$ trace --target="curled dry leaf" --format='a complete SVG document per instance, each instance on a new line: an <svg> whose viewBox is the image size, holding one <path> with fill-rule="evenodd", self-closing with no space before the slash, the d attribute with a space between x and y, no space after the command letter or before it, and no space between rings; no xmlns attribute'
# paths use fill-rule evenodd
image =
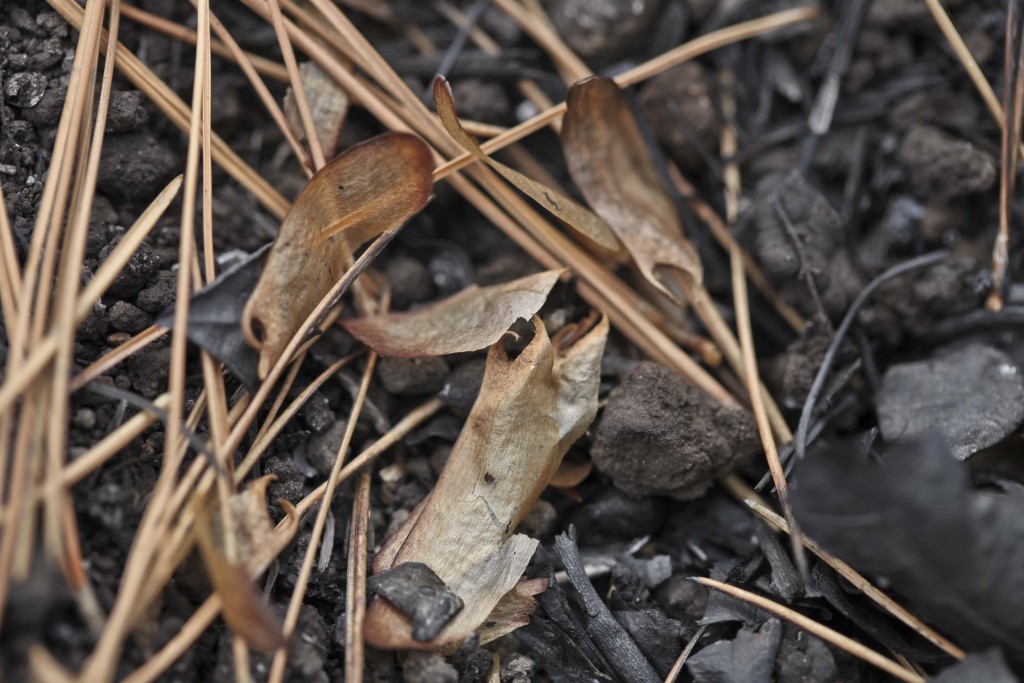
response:
<svg viewBox="0 0 1024 683"><path fill-rule="evenodd" d="M569 89L561 134L566 161L572 179L590 205L620 239L646 279L661 291L674 299L680 300L658 275L662 268L673 268L696 285L702 281L702 265L696 250L684 236L677 210L659 176L623 93L615 82L608 78L592 77L578 82Z"/></svg>
<svg viewBox="0 0 1024 683"><path fill-rule="evenodd" d="M481 349L496 343L516 320L529 318L541 308L554 284L566 270L550 270L501 284L482 288L473 285L450 297L414 311L349 320L342 323L348 332L382 356L415 357L444 355Z"/></svg>
<svg viewBox="0 0 1024 683"><path fill-rule="evenodd" d="M405 222L425 205L431 193L433 164L430 150L420 138L410 134L387 133L350 148L317 173L300 194L284 221L258 283L243 312L242 329L248 343L259 351L258 376L263 378L306 318L342 275L355 249L368 240Z"/></svg>
<svg viewBox="0 0 1024 683"><path fill-rule="evenodd" d="M434 92L437 111L442 124L456 142L475 157L488 165L512 184L555 216L613 254L622 254L622 245L609 227L600 217L571 199L495 160L485 154L471 135L465 131L457 116L449 83L441 76L436 76L434 83Z"/></svg>
<svg viewBox="0 0 1024 683"><path fill-rule="evenodd" d="M325 156L329 158L335 154L340 133L349 108L349 99L344 90L314 62L303 62L298 69L307 98L315 130ZM284 113L300 141L305 141L305 130L301 120L293 91L290 87L284 99Z"/></svg>
<svg viewBox="0 0 1024 683"><path fill-rule="evenodd" d="M269 475L253 481L246 490L231 497L228 502L229 520L226 524L215 505L206 505L197 522L197 545L212 586L221 597L223 617L234 633L244 638L251 647L262 650L275 649L283 644L281 621L263 602L253 583L256 578L265 571L272 561L290 542L298 527L299 515L289 501L279 501L286 512L286 518L276 527L272 524L267 509L265 495L266 487L276 477Z"/></svg>
<svg viewBox="0 0 1024 683"><path fill-rule="evenodd" d="M405 562L421 562L429 566L464 602L465 608L430 642L416 642L411 636L412 624L389 604L376 599L369 607L366 623L366 640L375 647L431 649L463 640L487 620L487 634L500 634L522 625L533 604L529 596L541 589L532 583L511 596L538 542L514 531L548 483L571 443L583 433L596 414L601 357L608 331L607 319L602 318L594 328L567 347L552 344L539 320L534 317L535 337L523 352L510 361L499 342L491 347L480 394L434 490L385 544L374 560L375 573Z"/></svg>

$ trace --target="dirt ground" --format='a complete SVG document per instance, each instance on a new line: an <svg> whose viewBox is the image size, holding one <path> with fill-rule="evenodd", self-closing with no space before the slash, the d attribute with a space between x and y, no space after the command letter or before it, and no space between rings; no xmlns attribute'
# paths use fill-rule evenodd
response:
<svg viewBox="0 0 1024 683"><path fill-rule="evenodd" d="M946 259L883 284L865 304L831 362L833 372L815 407L807 452L792 481L809 535L883 584L915 613L973 653L996 647L1019 672L1024 654L1009 608L1020 600L1022 533L1003 504L1021 502L1018 426L1024 421L1019 229L1013 220L1006 306L1001 314L987 313L992 247L999 221L1001 132L922 1L873 0L859 22L849 16L855 3L825 3L814 21L725 48L666 71L627 92L655 149L681 170L701 199L723 215L722 74L734 74L742 196L732 232L807 327L797 334L755 286L749 306L762 378L794 429L834 333L858 294L887 268L935 250L949 250ZM731 682L876 681L887 675L814 635L688 580L709 575L766 595L880 652L900 654L935 675L955 660L882 610L813 555L808 582L794 569L789 546L715 481L733 470L752 486L768 472L751 412L720 406L613 330L602 366L602 412L568 457L593 463L594 471L573 489L548 489L520 529L543 542L527 573L540 578L565 565L553 542L570 527L599 594L662 679L685 646L703 628L680 680ZM65 98L77 35L43 0L0 2L0 181L19 255L27 252ZM378 461L372 482L370 548L380 545L434 486L480 385L485 352L419 360L382 359L354 435L357 451L438 391L447 406ZM470 641L453 654L368 652L366 681L484 681L496 660L501 682L628 680L589 638L576 594L565 584L545 592L530 625L483 647ZM405 228L374 265L391 284L395 311L539 271L541 267L443 182L434 201ZM793 3L715 3L704 0L545 0L554 27L593 70L612 75L704 33ZM188 139L126 81L116 81L82 275L86 282L146 205L184 165ZM158 422L72 489L86 573L104 613L112 607L124 564L160 468L165 428ZM73 359L80 369L146 328L174 302L181 205L176 202L76 333ZM505 52L495 59L468 45L449 73L461 117L509 127L534 112L515 86L526 73L557 103L567 91L548 55L493 6L480 21ZM0 637L0 679L27 680L26 651L40 643L65 666L77 672L96 644L57 568L40 560L27 583L12 587ZM344 433L360 371L347 368L316 392L268 449L255 474L275 474L267 499L297 501L324 481ZM284 680L343 681L347 537L354 490L346 483L333 499L334 555L310 580ZM214 59L213 129L284 196L295 197L306 177L237 67ZM196 553L187 557L121 655L120 675L134 671L171 639L211 591ZM279 223L223 171L215 168L213 214L217 257L255 250L274 238ZM949 0L943 4L997 94L1002 94L1005 3ZM125 19L120 40L187 102L192 89L193 47ZM235 681L230 632L218 619L158 681ZM99 393L80 391L73 395L67 457L74 460L138 410ZM353 10L350 14L416 93L426 91L440 59L421 56L402 31ZM675 195L687 233L701 254L707 288L730 324L735 322L728 258L686 197ZM106 372L110 384L150 400L166 390L170 355L168 335ZM900 476L937 486L929 500L898 507L903 489L880 487L860 468L918 461L890 452L897 441L916 458L937 450L954 472L921 466ZM215 12L247 51L282 61L273 28L233 1L215 3ZM311 535L308 517L275 568L268 602L284 611ZM400 23L417 25L444 50L457 29L428 3L392 2ZM865 514L889 510L916 533L897 542L872 527L825 528L824 515L855 515L866 504ZM295 384L299 388L359 343L336 326L314 347ZM572 188L555 134L545 128L522 143L556 180ZM562 283L540 313L545 320L578 320L590 310L571 284ZM827 133L814 135L806 124L825 81L839 77L838 99ZM365 110L353 106L341 133L341 150L383 130ZM194 28L192 5L170 0L139 0L137 7ZM187 402L195 401L204 379L194 349L189 355ZM978 514L969 530L943 515L943 499ZM941 558L943 543L953 543L964 564L949 569ZM947 580L907 589L928 566ZM253 652L253 676L265 680L270 656ZM721 365L711 371L729 388L743 384ZM946 439L912 448L907 439L936 432ZM969 619L953 603L966 597L975 610ZM0 326L0 362L7 359L6 331ZM891 548L917 547L910 560Z"/></svg>

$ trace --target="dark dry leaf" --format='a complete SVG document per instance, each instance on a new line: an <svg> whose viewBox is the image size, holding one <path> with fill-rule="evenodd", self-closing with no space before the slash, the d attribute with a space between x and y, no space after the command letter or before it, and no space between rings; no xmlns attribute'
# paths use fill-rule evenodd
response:
<svg viewBox="0 0 1024 683"><path fill-rule="evenodd" d="M986 344L972 343L964 347L923 361L893 365L885 373L877 398L879 424L884 439L891 441L920 437L935 430L945 435L955 456L963 461L982 448L994 445L1011 433L1024 421L1024 377L1015 363L1002 352Z"/></svg>
<svg viewBox="0 0 1024 683"><path fill-rule="evenodd" d="M943 441L935 435L917 444L908 444L891 452L881 467L833 450L808 459L799 466L792 501L794 512L809 536L829 551L863 572L884 577L896 591L907 597L920 616L971 647L1001 646L1012 661L1024 663L1024 490L1016 486L1003 492L969 489L967 469L956 461Z"/></svg>
<svg viewBox="0 0 1024 683"><path fill-rule="evenodd" d="M696 683L770 683L782 632L782 623L774 618L769 620L756 631L746 627L740 630L735 639L728 641L721 641L711 644L690 657L686 664Z"/></svg>
<svg viewBox="0 0 1024 683"><path fill-rule="evenodd" d="M970 655L964 660L947 668L935 677L930 679L931 683L1019 683L1019 679L1010 671L1001 652L997 649L992 649L985 652Z"/></svg>
<svg viewBox="0 0 1024 683"><path fill-rule="evenodd" d="M252 390L259 382L257 371L259 355L255 349L247 343L241 328L242 315L247 302L258 281L271 245L268 244L247 257L243 261L222 274L213 282L190 298L187 325L187 335L189 340L203 348L220 361L241 381ZM171 306L156 319L155 325L173 328L175 306Z"/></svg>
<svg viewBox="0 0 1024 683"><path fill-rule="evenodd" d="M945 654L923 639L912 635L905 636L908 632L886 615L877 610L872 603L865 600L858 600L857 595L848 593L843 587L833 570L822 564L816 564L809 578L809 589L814 597L821 597L834 609L852 622L860 629L874 638L884 647L919 662L925 663L945 661L949 658Z"/></svg>
<svg viewBox="0 0 1024 683"><path fill-rule="evenodd" d="M578 82L569 89L566 102L567 109L561 134L566 161L573 180L596 213L604 219L623 244L647 280L668 296L678 299L679 293L668 289L660 274L662 268L671 268L696 285L701 283L703 276L701 261L692 244L685 238L675 204L664 187L624 96L616 83L608 78L591 77Z"/></svg>
<svg viewBox="0 0 1024 683"><path fill-rule="evenodd" d="M431 641L464 605L462 599L450 590L440 578L425 564L418 562L410 562L402 564L370 577L367 581L368 592L380 595L411 619L412 625L412 637L419 642Z"/></svg>
<svg viewBox="0 0 1024 683"><path fill-rule="evenodd" d="M433 164L430 149L415 134L387 133L348 149L319 171L303 189L284 221L268 257L263 273L243 313L242 328L247 340L260 354L258 375L264 377L306 318L341 277L358 247L375 236L400 226L425 206L431 193Z"/></svg>
<svg viewBox="0 0 1024 683"><path fill-rule="evenodd" d="M605 222L591 211L552 189L487 156L472 137L463 128L455 110L450 84L441 76L436 76L434 83L434 94L438 114L444 127L456 142L475 157L488 165L512 184L555 216L613 254L621 253L622 246L613 232Z"/></svg>

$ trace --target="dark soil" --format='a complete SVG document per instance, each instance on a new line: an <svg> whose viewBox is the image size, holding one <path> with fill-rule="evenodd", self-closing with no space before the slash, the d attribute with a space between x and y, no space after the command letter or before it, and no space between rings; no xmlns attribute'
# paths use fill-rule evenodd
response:
<svg viewBox="0 0 1024 683"><path fill-rule="evenodd" d="M865 307L833 364L833 377L814 412L809 459L840 451L859 465L885 460L891 444L925 433L944 432L967 473L977 507L997 496L1019 497L1024 471L1019 464L1022 373L1020 225L1014 223L1005 314L984 313L991 249L998 221L1000 131L920 0L873 0L857 33L830 129L820 137L809 133L807 118L839 44L843 17L858 3L824 2L822 15L808 26L744 42L667 71L631 92L651 138L687 175L703 199L723 213L720 103L722 70L735 72L743 201L734 232L787 302L811 321L803 334L794 333L752 286L751 310L762 377L794 427L835 328L864 285L893 265L937 248L951 251L949 260L885 284ZM812 580L804 586L789 557L789 548L713 482L734 469L753 485L766 473L753 420L748 411L722 408L613 332L605 358L602 394L608 405L571 455L594 460L595 472L571 491L548 490L522 528L544 544L528 571L533 577L564 569L553 540L574 526L577 545L607 611L607 624L581 609L588 597L558 584L541 596L530 626L481 648L470 641L454 654L368 652L366 681L484 681L497 661L502 682L638 680L606 648L634 642L645 670L663 677L688 640L706 627L680 680L723 683L886 680L882 673L812 635L687 580L709 575L771 597L879 651L900 653L935 675L953 662L812 558ZM0 2L0 182L21 257L29 245L78 37L42 0ZM439 393L448 407L378 461L396 476L373 478L370 548L379 546L431 490L480 387L485 357L481 352L438 359L382 359L354 437L357 448L370 442L431 394ZM407 226L375 266L392 284L394 309L408 309L475 284L502 282L538 268L511 241L442 183L432 204ZM705 32L794 3L716 3L705 0L546 0L553 24L591 67L613 74ZM184 165L187 140L140 92L116 82L82 280L87 280L151 199ZM104 612L109 612L136 529L160 468L164 429L158 422L72 490L86 572ZM175 204L78 331L73 358L82 368L146 327L173 302L181 204ZM510 126L533 111L515 88L515 78L528 71L557 103L566 92L550 59L494 7L480 21L511 56L491 59L468 44L451 74L461 114L480 121ZM40 642L63 664L77 671L96 644L56 568L39 561L29 582L13 587L0 637L0 680L27 681L26 651ZM323 385L267 451L256 474L276 474L268 499L299 500L325 479L342 438L358 378L348 371ZM342 681L347 538L353 490L346 484L334 497L334 554L325 571L313 571L284 680ZM234 65L214 59L214 128L238 154L288 197L295 197L305 178L280 134ZM128 640L119 674L128 675L172 637L211 590L196 556L185 560L151 612L151 620ZM252 252L274 237L278 224L223 172L214 169L216 253ZM1005 2L944 1L990 82L1001 92ZM121 40L185 99L191 92L192 48L124 20ZM235 681L230 633L219 619L160 681ZM82 390L73 396L68 460L85 452L138 409ZM164 338L109 371L103 381L151 399L167 387L169 349ZM437 64L418 55L404 34L354 11L350 14L420 93ZM700 250L712 296L732 319L727 257L680 200L690 237ZM215 3L218 16L247 50L281 60L273 30L233 1ZM295 583L313 526L307 519L279 563L269 602L282 612ZM456 30L427 3L392 2L397 17L424 30L444 50ZM338 329L316 345L294 385L300 388L356 343ZM523 143L557 179L571 187L555 137L543 130ZM943 681L1000 680L1006 668L997 652L943 674ZM570 287L561 285L540 314L552 320L578 320L588 308ZM1006 660L1023 672L1024 650L979 626L972 653L1001 646ZM342 131L340 149L381 131L366 113L354 107ZM166 0L139 0L138 6L185 25L196 25L191 4ZM993 590L1024 595L1020 565L988 576ZM978 553L1020 552L1024 538L1000 539L997 527ZM188 410L203 384L197 352L189 357ZM909 591L923 614L935 615L945 598ZM253 653L253 675L264 681L270 659ZM6 357L6 334L0 322L0 364ZM742 385L719 368L728 386Z"/></svg>

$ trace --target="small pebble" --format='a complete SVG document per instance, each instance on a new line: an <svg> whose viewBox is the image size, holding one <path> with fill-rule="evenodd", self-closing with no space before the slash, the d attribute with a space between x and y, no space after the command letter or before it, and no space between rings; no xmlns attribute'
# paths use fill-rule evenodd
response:
<svg viewBox="0 0 1024 683"><path fill-rule="evenodd" d="M936 128L924 125L912 128L905 136L899 152L900 158L907 170L915 193L924 198L946 199L986 191L993 187L998 175L995 161L992 156L965 141L954 138Z"/></svg>
<svg viewBox="0 0 1024 683"><path fill-rule="evenodd" d="M405 358L389 357L380 359L377 370L378 377L386 390L395 395L408 396L428 394L440 391L444 386L449 374L448 364L441 357Z"/></svg>
<svg viewBox="0 0 1024 683"><path fill-rule="evenodd" d="M412 651L406 657L403 667L403 683L458 683L459 675L455 668L446 662L440 654L433 652L424 652Z"/></svg>
<svg viewBox="0 0 1024 683"><path fill-rule="evenodd" d="M426 266L420 261L402 254L398 254L392 257L385 266L385 272L392 289L393 305L398 309L403 309L414 303L420 303L430 300L435 293L432 277Z"/></svg>
<svg viewBox="0 0 1024 683"><path fill-rule="evenodd" d="M332 468L343 440L347 425L347 420L338 420L323 433L315 435L310 439L307 445L306 456L310 464L322 475L328 475Z"/></svg>
<svg viewBox="0 0 1024 683"><path fill-rule="evenodd" d="M335 422L335 413L330 409L328 397L320 392L315 392L306 402L301 410L301 414L303 421L314 433L321 434L327 431Z"/></svg>
<svg viewBox="0 0 1024 683"><path fill-rule="evenodd" d="M117 330L132 334L136 334L144 330L152 324L152 318L148 313L125 301L119 299L110 309L109 318L110 326Z"/></svg>
<svg viewBox="0 0 1024 683"><path fill-rule="evenodd" d="M178 159L169 147L149 133L133 133L109 134L105 139L97 184L101 191L113 197L149 201L157 194L179 169Z"/></svg>
<svg viewBox="0 0 1024 683"><path fill-rule="evenodd" d="M13 73L4 83L4 92L6 101L10 104L22 108L31 108L36 106L42 98L47 88L47 79L43 74L34 72Z"/></svg>
<svg viewBox="0 0 1024 683"><path fill-rule="evenodd" d="M631 51L636 51L637 45L643 43L651 31L653 23L662 4L661 0L548 0L546 4L550 18L557 31L574 51L583 59L605 64L622 58Z"/></svg>
<svg viewBox="0 0 1024 683"><path fill-rule="evenodd" d="M716 155L722 126L719 110L716 105L711 73L697 62L687 62L670 69L654 77L642 88L638 96L638 104L646 122L650 125L658 140L681 167L692 170L704 167L704 160L694 140L709 154Z"/></svg>

